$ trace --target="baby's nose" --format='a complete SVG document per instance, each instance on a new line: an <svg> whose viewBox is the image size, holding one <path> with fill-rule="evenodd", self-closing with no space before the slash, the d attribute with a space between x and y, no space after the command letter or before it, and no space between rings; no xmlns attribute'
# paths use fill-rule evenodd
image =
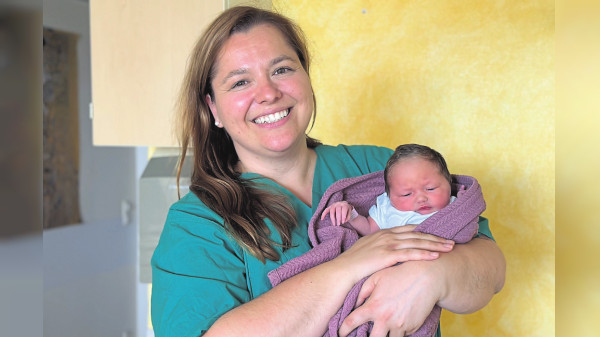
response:
<svg viewBox="0 0 600 337"><path fill-rule="evenodd" d="M428 200L427 196L423 193L419 193L417 196L417 200L420 202L423 202Z"/></svg>

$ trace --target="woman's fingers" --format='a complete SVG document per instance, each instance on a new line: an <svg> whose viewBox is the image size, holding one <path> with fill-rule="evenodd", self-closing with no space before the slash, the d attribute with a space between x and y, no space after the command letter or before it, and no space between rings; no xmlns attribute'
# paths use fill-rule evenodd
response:
<svg viewBox="0 0 600 337"><path fill-rule="evenodd" d="M436 242L449 243L454 243L454 241L450 240L430 234L414 231L414 229L418 226L414 225L405 225L383 230L380 232L389 231L396 234L403 234L403 237L410 238L417 238Z"/></svg>
<svg viewBox="0 0 600 337"><path fill-rule="evenodd" d="M358 308L348 315L342 323L338 331L339 337L345 337L361 325L368 322L372 320L372 318L368 313L368 311L360 308ZM371 332L369 335L371 337L376 337L399 336L404 337L405 333L402 329L391 330L384 324L379 323L375 323Z"/></svg>
<svg viewBox="0 0 600 337"><path fill-rule="evenodd" d="M389 337L402 337L406 336L406 332L403 330L390 330L388 336Z"/></svg>
<svg viewBox="0 0 600 337"><path fill-rule="evenodd" d="M431 280L439 280L439 274L423 272L433 267L428 263L409 263L388 268L373 274L365 281L358 296L359 303L366 300L351 312L342 323L339 330L340 336L345 336L361 325L367 322L373 322L373 329L369 337L384 336L403 336L414 333L421 327L439 298L439 293L432 288Z"/></svg>
<svg viewBox="0 0 600 337"><path fill-rule="evenodd" d="M375 284L373 283L372 278L368 278L363 284L360 291L359 292L356 303L354 307L356 308L363 304L365 301L370 295L374 289L375 288Z"/></svg>
<svg viewBox="0 0 600 337"><path fill-rule="evenodd" d="M400 330L388 330L388 329L385 325L381 324L374 324L373 327L371 334L368 336L373 337L403 337L405 336L404 331Z"/></svg>
<svg viewBox="0 0 600 337"><path fill-rule="evenodd" d="M367 314L366 310L362 310L361 306L350 313L344 320L338 331L339 337L345 337L351 332L362 324L367 322L371 319ZM374 336L374 329L370 336ZM384 333L382 336L383 337L387 336Z"/></svg>
<svg viewBox="0 0 600 337"><path fill-rule="evenodd" d="M356 267L352 269L355 273L353 276L356 281L382 269L396 264L401 262L425 260L433 260L438 258L440 252L450 252L453 248L453 242L431 235L417 232L402 230L397 230L393 228L379 231L361 238L356 242L346 251L338 257L339 261L348 260L351 265Z"/></svg>
<svg viewBox="0 0 600 337"><path fill-rule="evenodd" d="M435 236L402 228L392 228L390 229L382 230L378 232L380 236L386 237L388 241L383 241L390 244L392 244L394 249L408 249L412 248L421 249L444 252L450 250L454 245L454 241Z"/></svg>
<svg viewBox="0 0 600 337"><path fill-rule="evenodd" d="M435 252L446 252L451 250L454 245L453 241L427 234L411 231L400 231L393 228L379 231L358 240L355 244L357 248L365 245L391 251L396 250L407 250L411 249L424 250Z"/></svg>

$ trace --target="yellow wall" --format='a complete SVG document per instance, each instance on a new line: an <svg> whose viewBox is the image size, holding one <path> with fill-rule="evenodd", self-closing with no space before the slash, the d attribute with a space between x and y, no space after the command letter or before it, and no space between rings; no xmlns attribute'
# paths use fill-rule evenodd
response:
<svg viewBox="0 0 600 337"><path fill-rule="evenodd" d="M598 335L598 320L600 313L600 229L597 210L600 203L599 186L596 177L600 169L599 143L600 103L598 92L600 85L600 21L600 5L599 1L579 0L562 0L556 2L556 144L557 169L556 174L556 239L556 274L558 286L556 292L556 336L592 337Z"/></svg>
<svg viewBox="0 0 600 337"><path fill-rule="evenodd" d="M442 325L445 336L554 336L554 322L555 161L554 86L554 2L546 0L518 1L408 1L326 1L276 0L272 3L276 9L297 21L307 34L314 59L311 75L317 97L318 117L311 135L329 144L376 144L390 147L409 142L423 143L437 149L447 158L451 172L476 176L481 183L488 206L484 215L490 219L493 232L507 259L507 282L502 292L482 311L469 315L443 314Z"/></svg>

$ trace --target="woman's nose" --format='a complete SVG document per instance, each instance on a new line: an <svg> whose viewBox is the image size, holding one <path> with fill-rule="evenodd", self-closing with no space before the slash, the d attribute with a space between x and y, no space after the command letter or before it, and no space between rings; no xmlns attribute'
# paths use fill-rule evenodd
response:
<svg viewBox="0 0 600 337"><path fill-rule="evenodd" d="M281 93L276 83L275 83L270 79L265 79L258 82L256 96L256 101L259 103L271 102L275 100L281 96Z"/></svg>

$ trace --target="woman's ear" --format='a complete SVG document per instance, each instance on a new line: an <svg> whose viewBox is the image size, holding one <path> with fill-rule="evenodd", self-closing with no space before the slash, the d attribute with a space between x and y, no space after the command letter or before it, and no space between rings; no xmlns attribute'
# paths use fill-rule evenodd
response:
<svg viewBox="0 0 600 337"><path fill-rule="evenodd" d="M214 102L209 94L208 93L205 97L205 101L209 108L212 114L215 121L215 125L218 127L222 127L222 125L220 122L220 120L217 115L217 111L216 106Z"/></svg>

